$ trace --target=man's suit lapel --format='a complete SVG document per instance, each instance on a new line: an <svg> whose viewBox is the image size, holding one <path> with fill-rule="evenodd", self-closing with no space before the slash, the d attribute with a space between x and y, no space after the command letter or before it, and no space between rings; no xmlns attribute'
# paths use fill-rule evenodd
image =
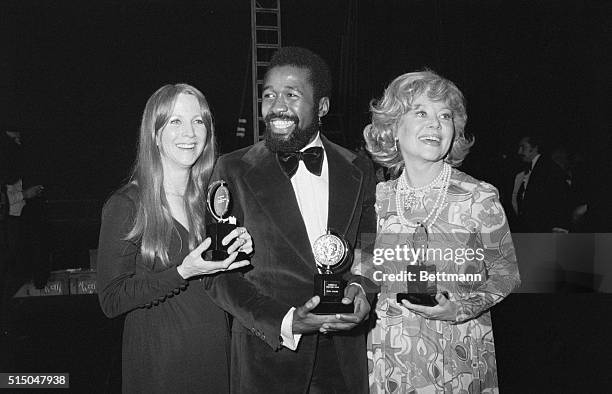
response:
<svg viewBox="0 0 612 394"><path fill-rule="evenodd" d="M250 165L250 169L245 173L244 178L245 183L252 193L254 202L259 204L270 220L278 229L279 233L295 251L298 256L315 272L315 263L305 225L301 215L291 182L283 172L276 160L276 156L262 144L257 144L245 155L244 160Z"/></svg>
<svg viewBox="0 0 612 394"><path fill-rule="evenodd" d="M321 136L328 160L329 180L328 229L333 230L343 236L347 234L349 225L357 207L359 193L362 186L363 176L361 172L352 162L355 157L352 153L343 152L336 149L325 137Z"/></svg>

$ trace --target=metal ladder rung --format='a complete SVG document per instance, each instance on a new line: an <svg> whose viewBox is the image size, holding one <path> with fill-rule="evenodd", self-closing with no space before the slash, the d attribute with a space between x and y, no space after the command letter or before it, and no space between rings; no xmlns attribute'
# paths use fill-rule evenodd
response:
<svg viewBox="0 0 612 394"><path fill-rule="evenodd" d="M256 49L260 49L263 48L259 45L265 45L269 46L274 49L276 49L280 48L279 41L280 41L277 37L277 40L266 40L268 41L264 43L263 40L259 40L257 45L255 43Z"/></svg>
<svg viewBox="0 0 612 394"><path fill-rule="evenodd" d="M267 31L279 31L279 27L275 26L263 25L257 25L255 26L256 30Z"/></svg>
<svg viewBox="0 0 612 394"><path fill-rule="evenodd" d="M281 10L280 9L276 8L269 8L259 7L255 7L255 12L270 13L277 13Z"/></svg>
<svg viewBox="0 0 612 394"><path fill-rule="evenodd" d="M263 44L257 43L256 46L256 48L267 49L279 49L280 47L280 45L276 44Z"/></svg>

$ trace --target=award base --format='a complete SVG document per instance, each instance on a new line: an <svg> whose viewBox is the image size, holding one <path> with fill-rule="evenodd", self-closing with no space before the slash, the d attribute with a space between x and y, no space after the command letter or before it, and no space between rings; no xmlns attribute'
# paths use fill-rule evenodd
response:
<svg viewBox="0 0 612 394"><path fill-rule="evenodd" d="M428 306L434 306L438 304L437 300L435 298L437 293L398 293L396 296L396 300L400 305L402 300L408 300L410 303L419 305ZM447 292L443 290L442 294L448 299L449 297Z"/></svg>
<svg viewBox="0 0 612 394"><path fill-rule="evenodd" d="M227 249L231 243L227 245L222 245L223 238L236 228L236 224L224 223L210 223L206 228L207 237L211 237L211 244L208 250L204 251L202 258L209 260L218 261L226 259L228 256Z"/></svg>
<svg viewBox="0 0 612 394"><path fill-rule="evenodd" d="M314 309L310 313L322 315L341 313L353 313L354 309L354 304L344 304L340 301L344 298L344 291L346 287L346 281L338 274L318 274L314 276L314 295L318 295L320 298L320 304Z"/></svg>
<svg viewBox="0 0 612 394"><path fill-rule="evenodd" d="M406 293L397 293L396 300L400 305L402 300L408 300L410 303L425 306L434 306L438 304L435 298L438 292L436 279L432 280L428 278L436 278L436 269L435 265L409 265L407 268L408 277L414 279L407 282ZM448 293L444 290L442 293L448 298ZM421 280L424 276L427 280Z"/></svg>

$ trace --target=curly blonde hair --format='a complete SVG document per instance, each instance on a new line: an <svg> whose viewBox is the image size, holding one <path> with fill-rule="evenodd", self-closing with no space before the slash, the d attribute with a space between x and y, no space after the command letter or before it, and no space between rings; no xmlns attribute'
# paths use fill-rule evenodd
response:
<svg viewBox="0 0 612 394"><path fill-rule="evenodd" d="M455 167L460 166L474 143L474 137L466 135L465 130L467 119L466 106L464 96L454 83L442 77L430 70L415 72L403 74L392 81L385 90L382 98L378 101L374 100L370 103L370 110L372 114L372 123L363 130L366 147L375 162L391 169L395 175L404 167L403 158L396 145L395 137L400 120L403 115L412 109L413 100L421 94L426 94L432 100L445 102L453 112L454 136L452 145L444 161Z"/></svg>

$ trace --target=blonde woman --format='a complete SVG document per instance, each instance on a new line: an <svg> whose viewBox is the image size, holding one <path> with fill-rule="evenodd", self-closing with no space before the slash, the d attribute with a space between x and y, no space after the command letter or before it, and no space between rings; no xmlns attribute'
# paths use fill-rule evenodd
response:
<svg viewBox="0 0 612 394"><path fill-rule="evenodd" d="M234 261L239 251L252 253L252 240L245 228L237 228L223 240L229 247L230 256L224 261L204 261L200 255L210 246L210 239L205 236L205 189L215 161L215 138L211 112L203 94L194 87L184 84L164 85L149 98L142 119L137 157L131 181L113 195L103 209L99 244L98 283L100 305L108 317L125 316L123 336L122 382L123 392L170 393L229 392L228 357L229 337L226 314L211 301L198 278L247 265L247 261Z"/></svg>
<svg viewBox="0 0 612 394"><path fill-rule="evenodd" d="M456 169L465 157L474 142L464 132L467 117L463 95L453 83L430 71L403 74L392 81L381 99L371 105L372 124L363 131L367 146L374 160L395 172L397 179L379 183L376 190L377 234L374 257L362 270L382 286L376 308L377 324L368 335L368 356L370 363L370 392L375 393L421 393L498 392L493 335L489 309L508 295L520 283L514 249L506 218L495 188ZM435 267L437 292L432 300L422 299L398 300L397 293L407 293L408 281L428 283L420 275L426 266ZM400 279L412 264L415 276ZM417 254L394 253L396 247L404 248Z"/></svg>

